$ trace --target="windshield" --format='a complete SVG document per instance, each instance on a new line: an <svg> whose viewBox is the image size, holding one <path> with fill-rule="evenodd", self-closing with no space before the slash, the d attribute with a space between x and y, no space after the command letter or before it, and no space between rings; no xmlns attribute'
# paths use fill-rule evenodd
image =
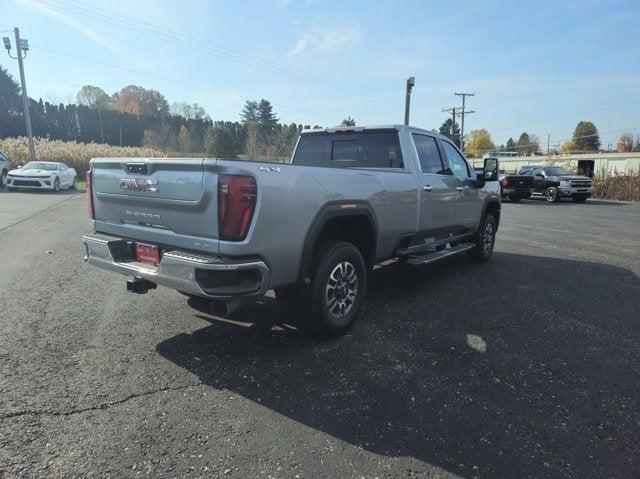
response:
<svg viewBox="0 0 640 479"><path fill-rule="evenodd" d="M24 165L23 169L39 169L49 171L57 171L59 166L55 163L35 162L28 162L28 163Z"/></svg>
<svg viewBox="0 0 640 479"><path fill-rule="evenodd" d="M549 167L544 170L547 176L569 175L573 174L572 173L564 168L560 167Z"/></svg>

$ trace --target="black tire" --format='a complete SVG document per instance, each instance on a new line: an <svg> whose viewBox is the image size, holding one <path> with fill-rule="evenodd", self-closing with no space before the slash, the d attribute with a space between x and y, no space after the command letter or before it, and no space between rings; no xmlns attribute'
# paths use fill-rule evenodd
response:
<svg viewBox="0 0 640 479"><path fill-rule="evenodd" d="M0 188L5 187L7 183L7 170L3 170L0 174Z"/></svg>
<svg viewBox="0 0 640 479"><path fill-rule="evenodd" d="M479 228L475 242L476 242L476 246L468 251L468 257L475 262L486 262L490 260L495 243L496 228L496 222L494 216L491 214L486 214L480 228Z"/></svg>
<svg viewBox="0 0 640 479"><path fill-rule="evenodd" d="M56 192L60 191L60 181L58 177L57 176L54 180L53 188L54 192Z"/></svg>
<svg viewBox="0 0 640 479"><path fill-rule="evenodd" d="M76 188L76 177L74 177L71 185L69 188L71 190L76 190L77 186Z"/></svg>
<svg viewBox="0 0 640 479"><path fill-rule="evenodd" d="M508 197L511 203L516 203L520 202L522 198L520 196L516 195L512 195Z"/></svg>
<svg viewBox="0 0 640 479"><path fill-rule="evenodd" d="M299 308L300 314L299 327L305 331L315 336L326 338L336 337L343 334L353 326L366 294L367 276L367 268L361 253L353 244L340 241L327 241L319 245L314 256L311 274L311 284L306 295L302 295Z"/></svg>
<svg viewBox="0 0 640 479"><path fill-rule="evenodd" d="M545 200L549 203L554 203L559 202L561 197L560 193L556 187L550 187L545 190L544 197L545 195Z"/></svg>
<svg viewBox="0 0 640 479"><path fill-rule="evenodd" d="M574 195L572 198L575 203L585 203L588 198L587 196L581 195Z"/></svg>

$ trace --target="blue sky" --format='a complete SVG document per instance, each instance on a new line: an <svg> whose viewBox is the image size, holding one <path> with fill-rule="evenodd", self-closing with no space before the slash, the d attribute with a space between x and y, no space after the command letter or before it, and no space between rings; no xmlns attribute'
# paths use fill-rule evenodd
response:
<svg viewBox="0 0 640 479"><path fill-rule="evenodd" d="M616 141L623 129L640 135L640 2L634 1L471 2L274 0L230 2L195 0L172 1L0 0L0 32L18 26L32 46L26 65L29 95L49 100L68 102L83 84L94 84L111 93L131 83L161 91L169 101L196 102L204 106L213 119L238 120L244 99L270 99L281 121L332 126L350 114L360 124L402 123L405 78L416 76L411 124L436 129L448 116L440 110L460 104L453 91L476 92L467 105L477 113L467 116L464 129L487 128L497 145L524 131L537 135L544 147L550 134L552 144L570 136L578 120L592 120L603 134L603 146ZM17 77L17 64L1 52L0 63Z"/></svg>

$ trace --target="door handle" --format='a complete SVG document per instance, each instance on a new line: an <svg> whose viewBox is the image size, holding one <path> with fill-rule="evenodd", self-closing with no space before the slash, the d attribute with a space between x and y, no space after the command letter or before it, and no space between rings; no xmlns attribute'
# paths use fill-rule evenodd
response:
<svg viewBox="0 0 640 479"><path fill-rule="evenodd" d="M428 192L432 191L433 187L430 185L425 185L427 186L423 186L423 190Z"/></svg>
<svg viewBox="0 0 640 479"><path fill-rule="evenodd" d="M460 192L461 192L467 189L469 187L465 186L459 186L455 188L457 189L456 190Z"/></svg>

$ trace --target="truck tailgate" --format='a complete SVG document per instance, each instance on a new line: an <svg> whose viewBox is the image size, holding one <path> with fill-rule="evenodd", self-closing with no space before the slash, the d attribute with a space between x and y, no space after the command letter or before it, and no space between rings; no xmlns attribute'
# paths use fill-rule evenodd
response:
<svg viewBox="0 0 640 479"><path fill-rule="evenodd" d="M96 231L157 244L210 252L218 252L217 189L218 174L215 160L192 159L112 158L100 158L92 160L92 186Z"/></svg>
<svg viewBox="0 0 640 479"><path fill-rule="evenodd" d="M516 189L530 189L534 188L534 177L530 176L516 175L508 175L507 177L509 181L509 187Z"/></svg>

